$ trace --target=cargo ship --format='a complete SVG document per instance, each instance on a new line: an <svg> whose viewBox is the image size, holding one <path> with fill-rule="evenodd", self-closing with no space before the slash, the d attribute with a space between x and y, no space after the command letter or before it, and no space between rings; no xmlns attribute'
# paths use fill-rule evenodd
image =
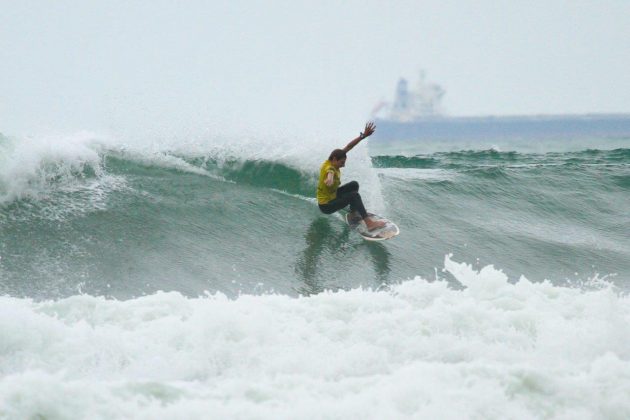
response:
<svg viewBox="0 0 630 420"><path fill-rule="evenodd" d="M450 116L445 113L442 103L446 90L436 83L427 82L425 72L421 71L415 87L411 88L407 80L402 77L397 83L393 101L380 103L374 108L371 117L376 123L378 128L375 138L383 141L392 140L406 141L411 140L456 140L460 139L475 140L544 138L553 139L580 138L630 138L630 114L598 114L528 115L502 116Z"/></svg>

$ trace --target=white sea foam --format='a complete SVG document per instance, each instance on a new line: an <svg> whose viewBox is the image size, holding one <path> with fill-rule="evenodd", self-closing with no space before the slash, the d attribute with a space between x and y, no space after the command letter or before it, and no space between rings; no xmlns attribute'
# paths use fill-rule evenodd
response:
<svg viewBox="0 0 630 420"><path fill-rule="evenodd" d="M630 299L607 287L586 291L521 280L511 285L504 274L490 265L479 271L445 257L445 269L467 288L455 291L442 281L409 280L386 291L353 290L296 298L281 295L245 296L232 300L220 295L188 299L177 293L162 293L123 302L82 295L54 301L37 302L10 297L0 297L0 418L142 418L482 418L621 419L630 418Z"/></svg>

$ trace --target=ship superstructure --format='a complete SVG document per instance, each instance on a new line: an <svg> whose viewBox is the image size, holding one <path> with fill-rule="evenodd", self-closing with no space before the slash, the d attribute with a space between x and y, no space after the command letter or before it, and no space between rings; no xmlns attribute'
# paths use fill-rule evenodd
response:
<svg viewBox="0 0 630 420"><path fill-rule="evenodd" d="M434 117L439 117L443 112L441 101L446 92L440 85L426 82L426 72L420 71L419 78L415 88L410 90L408 81L402 78L398 81L393 102L383 102L376 108L373 114L374 118L389 120L395 122L411 122Z"/></svg>

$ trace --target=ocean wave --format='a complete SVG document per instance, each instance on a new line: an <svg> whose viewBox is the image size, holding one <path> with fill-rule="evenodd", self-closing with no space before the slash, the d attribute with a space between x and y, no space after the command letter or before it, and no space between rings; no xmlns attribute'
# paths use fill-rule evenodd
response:
<svg viewBox="0 0 630 420"><path fill-rule="evenodd" d="M0 205L6 205L17 200L34 200L49 199L52 192L95 191L102 195L112 190L112 185L123 185L128 175L160 177L172 173L195 174L213 179L265 188L271 188L305 196L312 196L320 162L310 148L300 154L294 148L286 149L280 141L271 144L267 149L255 142L234 145L226 141L223 148L216 144L181 144L177 145L141 144L133 145L91 133L83 132L72 135L14 139L0 137ZM368 156L365 152L356 152L343 174L350 179L361 179L369 186L365 190L376 191L379 196L371 198L383 208L377 174L396 167L398 176L411 176L404 169L464 172L469 174L495 179L506 179L515 173L507 170L539 170L543 168L555 168L559 171L574 168L580 169L588 165L625 167L630 161L630 149L597 150L593 149L561 153L553 152L540 154L488 149L444 152L413 156L391 155ZM412 178L423 178L423 172L416 171ZM99 191L98 183L104 185Z"/></svg>
<svg viewBox="0 0 630 420"><path fill-rule="evenodd" d="M617 185L625 189L630 189L630 173L626 174L628 175L621 175L613 176L614 181L618 184Z"/></svg>
<svg viewBox="0 0 630 420"><path fill-rule="evenodd" d="M512 284L502 272L490 265L479 270L445 257L443 269L465 287L456 291L444 281L427 281L419 277L380 291L359 289L295 298L282 295L242 296L231 300L220 294L188 299L175 291L122 301L82 295L44 302L0 296L0 357L0 415L9 418L168 418L174 415L192 417L219 415L232 418L327 418L334 416L373 418L411 417L470 418L552 417L623 418L630 416L630 404L625 395L630 384L630 353L627 346L630 305L627 295L617 293L611 285L597 282L587 289L555 286L548 282L533 283L524 278Z"/></svg>
<svg viewBox="0 0 630 420"><path fill-rule="evenodd" d="M158 147L131 147L108 142L90 133L79 133L75 135L14 139L2 138L0 145L0 205L5 207L13 202L24 200L34 202L63 200L62 195L75 192L79 195L93 191L96 196L112 190L113 185L124 185L129 176L166 177L174 173L199 175L220 181L281 189L290 192L312 194L315 170L308 174L286 163L271 160L227 158L220 153L196 156L189 153L178 153Z"/></svg>
<svg viewBox="0 0 630 420"><path fill-rule="evenodd" d="M378 174L389 178L393 178L406 181L417 180L433 182L453 181L457 175L455 172L443 169L430 169L408 168L380 168L376 170Z"/></svg>
<svg viewBox="0 0 630 420"><path fill-rule="evenodd" d="M630 149L621 148L610 150L588 149L579 151L538 153L530 153L511 151L499 151L494 149L480 150L467 150L448 152L439 152L414 156L390 155L379 155L372 158L374 166L382 168L418 168L425 169L434 168L457 169L475 166L556 166L566 164L582 164L586 165L601 164L630 163Z"/></svg>
<svg viewBox="0 0 630 420"><path fill-rule="evenodd" d="M375 167L380 168L405 168L428 169L432 169L439 165L439 160L430 156L406 156L398 155L394 156L380 155L372 157L372 162Z"/></svg>

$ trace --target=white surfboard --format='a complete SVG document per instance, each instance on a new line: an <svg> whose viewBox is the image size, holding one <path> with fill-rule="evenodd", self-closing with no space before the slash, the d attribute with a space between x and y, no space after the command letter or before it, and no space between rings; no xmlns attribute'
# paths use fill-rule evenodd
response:
<svg viewBox="0 0 630 420"><path fill-rule="evenodd" d="M374 241L380 241L390 239L396 236L400 233L398 226L389 220L381 216L376 215L372 213L367 214L374 220L385 222L385 226L369 231L365 223L360 217L353 217L352 213L346 213L345 219L350 228L357 231L365 240Z"/></svg>

